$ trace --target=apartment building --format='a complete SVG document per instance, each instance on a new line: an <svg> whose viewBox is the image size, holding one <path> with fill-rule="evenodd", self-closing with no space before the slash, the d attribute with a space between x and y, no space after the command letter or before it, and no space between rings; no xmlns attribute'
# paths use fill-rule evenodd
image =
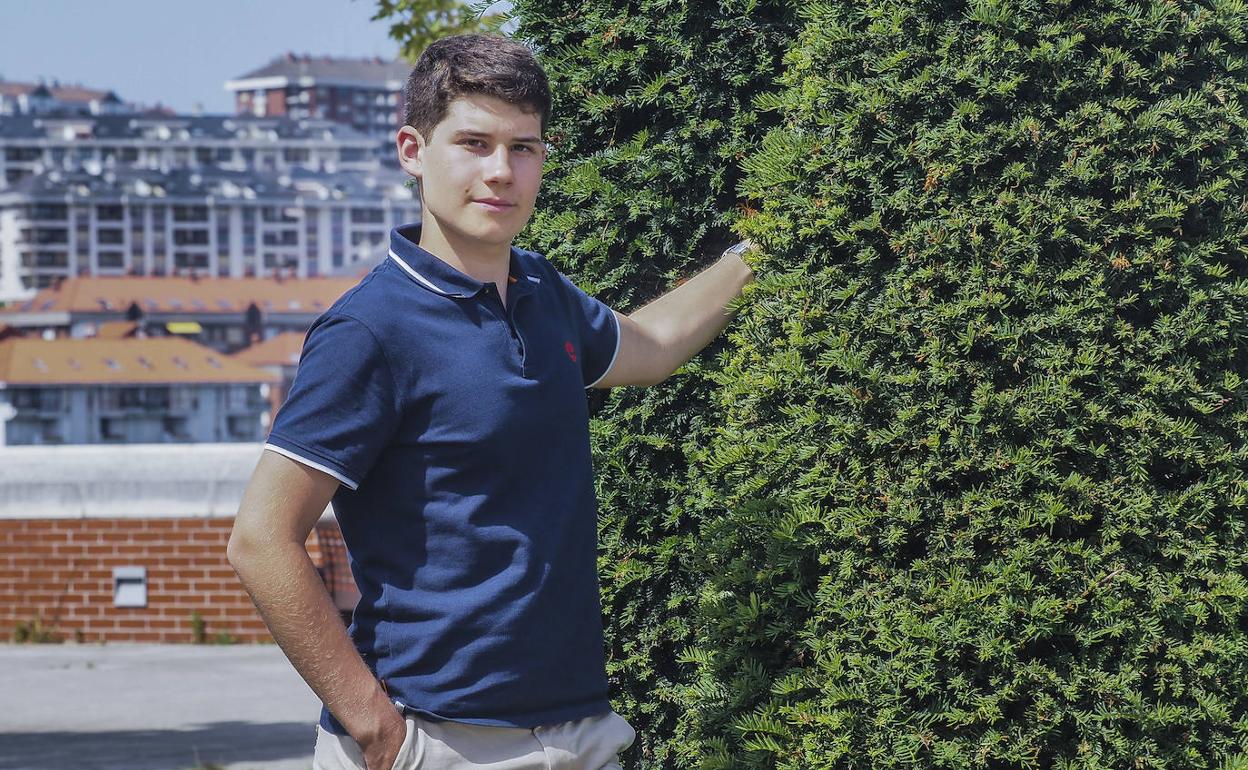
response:
<svg viewBox="0 0 1248 770"><path fill-rule="evenodd" d="M226 82L225 88L235 94L236 112L240 115L267 116L286 116L305 119L325 119L352 126L362 132L379 138L390 139L402 121L402 91L411 68L409 63L378 58L362 59L301 55L288 52L257 69Z"/></svg>
<svg viewBox="0 0 1248 770"><path fill-rule="evenodd" d="M419 200L402 171L338 174L293 171L286 174L178 169L157 175L141 172L51 172L25 179L0 194L0 302L29 297L32 292L69 277L142 275L155 276L267 277L280 274L301 278L339 274L351 265L385 251L390 228L419 218Z"/></svg>
<svg viewBox="0 0 1248 770"><path fill-rule="evenodd" d="M0 191L29 177L52 171L73 172L131 171L166 172L177 169L288 173L298 171L333 173L373 172L380 168L378 140L345 125L327 120L309 120L278 117L155 115L130 113L91 115L17 115L0 118Z"/></svg>
<svg viewBox="0 0 1248 770"><path fill-rule="evenodd" d="M300 341L312 322L358 281L357 277L291 279L282 277L233 279L225 278L155 277L120 277L74 278L61 281L22 301L0 311L0 341L7 337L41 338L148 337L178 336L228 354L291 332Z"/></svg>
<svg viewBox="0 0 1248 770"><path fill-rule="evenodd" d="M268 372L279 379L271 386L269 399L272 415L280 408L291 388L301 357L305 332L286 331L251 345L234 354L234 359L239 362Z"/></svg>
<svg viewBox="0 0 1248 770"><path fill-rule="evenodd" d="M58 83L26 83L0 80L0 116L31 114L64 114L97 115L121 112L131 109L112 91L86 88L80 85L62 85Z"/></svg>
<svg viewBox="0 0 1248 770"><path fill-rule="evenodd" d="M243 364L203 346L175 337L152 339L43 339L11 338L0 341L0 445L201 442L254 442L262 440L268 423L268 389L278 378L268 372Z"/></svg>

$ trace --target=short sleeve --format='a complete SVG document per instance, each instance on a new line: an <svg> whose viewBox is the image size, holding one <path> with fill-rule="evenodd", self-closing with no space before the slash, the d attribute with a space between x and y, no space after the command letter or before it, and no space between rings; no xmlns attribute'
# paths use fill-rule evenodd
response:
<svg viewBox="0 0 1248 770"><path fill-rule="evenodd" d="M364 324L348 316L337 315L317 320L305 339L302 355L290 392L274 419L265 448L333 476L353 491L358 487L397 428L398 412L393 374L377 340Z"/></svg>
<svg viewBox="0 0 1248 770"><path fill-rule="evenodd" d="M581 363L583 379L586 388L592 387L604 378L614 364L619 351L620 339L619 323L613 311L604 303L588 295L563 274L557 271L562 289L568 297L579 332L582 350Z"/></svg>

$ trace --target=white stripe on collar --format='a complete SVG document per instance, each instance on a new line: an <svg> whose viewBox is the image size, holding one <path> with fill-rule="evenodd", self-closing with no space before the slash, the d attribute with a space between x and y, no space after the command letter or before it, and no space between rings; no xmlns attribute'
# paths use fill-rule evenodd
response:
<svg viewBox="0 0 1248 770"><path fill-rule="evenodd" d="M413 277L422 283L435 291L448 296L452 295L448 292L434 284L413 268L401 258L391 249L388 253L390 258L394 259L403 269Z"/></svg>
<svg viewBox="0 0 1248 770"><path fill-rule="evenodd" d="M530 275L526 274L526 278L532 282L540 284L541 283L541 279L537 277Z"/></svg>

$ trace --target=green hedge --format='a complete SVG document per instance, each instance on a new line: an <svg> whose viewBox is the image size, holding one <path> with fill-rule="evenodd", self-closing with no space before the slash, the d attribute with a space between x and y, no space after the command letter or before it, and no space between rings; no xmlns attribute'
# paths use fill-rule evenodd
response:
<svg viewBox="0 0 1248 770"><path fill-rule="evenodd" d="M554 152L538 214L520 242L544 252L585 287L625 311L640 306L745 232L767 248L731 333L660 388L595 394L593 432L602 506L602 583L615 704L642 733L628 768L1208 768L1240 766L1248 747L1248 166L1246 5L1241 1L867 2L517 2L518 36L538 47L555 89Z"/></svg>
<svg viewBox="0 0 1248 770"><path fill-rule="evenodd" d="M774 273L734 332L718 398L726 413L710 445L690 458L709 505L725 512L704 529L706 572L696 660L708 690L695 706L712 767L1213 768L1248 749L1248 233L1247 7L1242 3L1110 2L891 2L811 4L802 11L806 26L785 58L780 90L761 101L783 119L748 160L743 191L762 211L744 225L774 256L762 267Z"/></svg>
<svg viewBox="0 0 1248 770"><path fill-rule="evenodd" d="M548 134L554 146L536 216L517 241L544 253L585 288L621 310L634 310L708 263L738 238L730 229L742 212L738 190L743 174L740 163L762 133L779 123L776 116L755 114L754 96L772 87L784 53L800 29L800 20L786 4L741 2L701 7L673 3L523 2L516 3L520 36L538 48L551 80L556 113ZM639 731L639 741L624 760L632 767L671 768L687 764L676 751L697 751L696 739L689 735L693 716L685 690L695 672L680 656L697 641L697 597L705 577L694 557L706 510L691 499L689 455L719 418L715 383L704 370L727 339L659 388L592 393L592 431L602 516L602 585L613 701Z"/></svg>

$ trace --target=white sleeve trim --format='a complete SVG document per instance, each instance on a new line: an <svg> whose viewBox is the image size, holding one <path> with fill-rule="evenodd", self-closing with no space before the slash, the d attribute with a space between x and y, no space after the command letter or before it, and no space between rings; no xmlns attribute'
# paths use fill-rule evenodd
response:
<svg viewBox="0 0 1248 770"><path fill-rule="evenodd" d="M274 452L304 465L332 476L353 491L357 490L359 484L334 470L320 463L315 462L288 450L284 448L276 446L270 443L266 443L263 448Z"/></svg>
<svg viewBox="0 0 1248 770"><path fill-rule="evenodd" d="M586 390L592 388L609 374L617 359L620 350L622 338L622 328L618 317L615 310L611 309L611 314L617 333L617 337L613 354L608 365L600 377L593 382L586 386Z"/></svg>

